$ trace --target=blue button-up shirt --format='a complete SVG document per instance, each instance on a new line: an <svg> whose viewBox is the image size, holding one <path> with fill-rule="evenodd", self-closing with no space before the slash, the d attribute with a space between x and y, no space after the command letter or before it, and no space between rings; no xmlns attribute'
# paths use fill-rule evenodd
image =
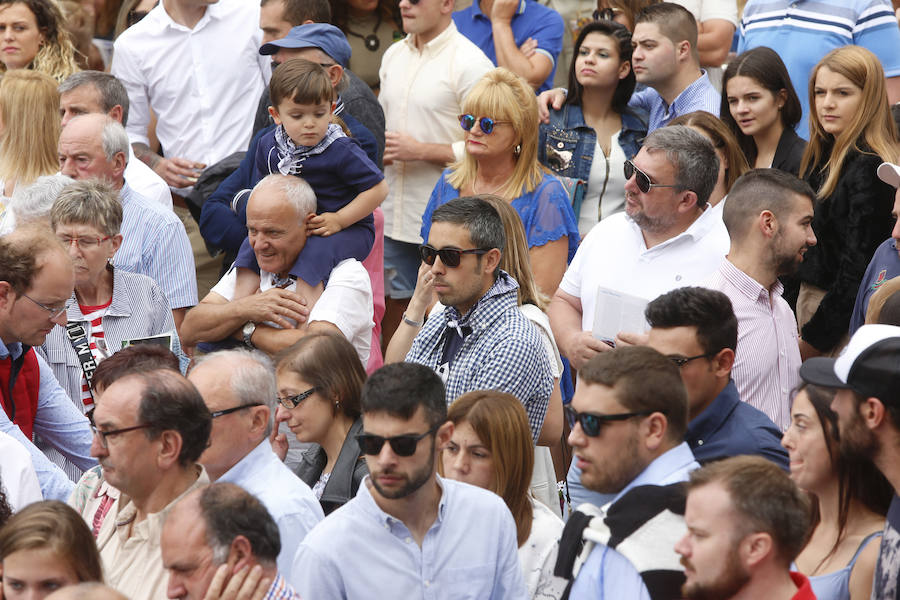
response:
<svg viewBox="0 0 900 600"><path fill-rule="evenodd" d="M198 294L193 252L183 224L175 214L132 190L126 183L120 192L123 214L121 230L123 241L113 259L115 266L123 270L148 276L159 285L172 309L191 307L197 304Z"/></svg>
<svg viewBox="0 0 900 600"><path fill-rule="evenodd" d="M621 599L650 600L649 593L639 572L631 562L614 549L598 544L592 551L579 573L573 585L570 596L571 600ZM645 485L657 485L662 486L688 480L689 472L699 467L687 443L684 442L659 456L613 498L613 503L634 487Z"/></svg>
<svg viewBox="0 0 900 600"><path fill-rule="evenodd" d="M292 569L294 555L305 537L324 517L321 505L309 487L285 466L274 453L268 440L263 441L217 480L217 481L235 483L255 496L262 502L277 524L281 540L281 549L277 561L278 571L293 587L297 587L298 579Z"/></svg>
<svg viewBox="0 0 900 600"><path fill-rule="evenodd" d="M86 470L98 464L90 454L92 435L88 420L75 406L55 378L49 366L40 355L36 353L40 374L40 380L37 409L32 430L50 445L56 448L80 468ZM35 446L9 418L5 411L0 410L0 431L9 434L26 447L30 453L44 499L67 500L74 488L74 483ZM7 344L0 340L0 360L16 359L23 354L22 344L18 342Z"/></svg>
<svg viewBox="0 0 900 600"><path fill-rule="evenodd" d="M781 445L781 432L768 416L754 407L741 401L735 383L731 381L709 406L690 422L685 438L697 460L703 462L739 455L759 455L770 460L786 471L790 469L787 452Z"/></svg>
<svg viewBox="0 0 900 600"><path fill-rule="evenodd" d="M648 87L641 91L634 94L629 102L631 106L645 110L649 113L648 133L667 124L674 118L695 111L704 110L718 117L720 110L721 96L712 85L705 70L701 76L683 90L669 105L654 88Z"/></svg>
<svg viewBox="0 0 900 600"><path fill-rule="evenodd" d="M310 533L301 545L294 562L294 571L300 582L297 590L303 598L326 600L350 598L444 600L525 600L527 593L517 553L516 527L510 512L500 497L486 490L436 476L442 492L436 518L419 546L405 524L381 510L368 490L369 478L364 479L355 498L331 514Z"/></svg>

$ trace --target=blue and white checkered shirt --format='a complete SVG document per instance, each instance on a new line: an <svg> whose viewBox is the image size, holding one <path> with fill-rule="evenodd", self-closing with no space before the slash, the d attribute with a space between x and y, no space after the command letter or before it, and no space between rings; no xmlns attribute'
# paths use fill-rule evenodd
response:
<svg viewBox="0 0 900 600"><path fill-rule="evenodd" d="M695 111L704 110L718 117L720 109L721 96L712 85L705 70L701 76L682 91L671 104L667 103L654 88L648 87L640 92L634 94L629 102L630 106L646 110L649 114L648 132L667 125L673 118Z"/></svg>
<svg viewBox="0 0 900 600"><path fill-rule="evenodd" d="M462 315L453 307L449 306L441 313L429 319L414 340L405 360L427 366L437 371L441 364L446 335L458 335L455 331L448 329L450 322L455 320L460 327L471 326L471 332L465 338L444 377L448 404L464 393L476 390L498 390L512 394L521 401L527 413L534 440L538 439L553 387L553 378L548 358L539 333L531 321L520 312L517 306L517 282L502 270L494 284L466 315Z"/></svg>
<svg viewBox="0 0 900 600"><path fill-rule="evenodd" d="M120 193L123 210L121 232L124 240L112 260L116 267L125 271L146 275L155 281L162 290L171 309L191 307L197 304L197 283L193 252L183 224L173 212L135 192L126 183Z"/></svg>
<svg viewBox="0 0 900 600"><path fill-rule="evenodd" d="M287 581L286 581L279 572L276 575L263 600L301 600L301 597Z"/></svg>

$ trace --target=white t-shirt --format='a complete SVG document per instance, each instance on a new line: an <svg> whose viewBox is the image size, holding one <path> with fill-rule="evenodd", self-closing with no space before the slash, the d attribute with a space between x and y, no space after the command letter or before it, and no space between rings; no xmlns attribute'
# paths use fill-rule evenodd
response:
<svg viewBox="0 0 900 600"><path fill-rule="evenodd" d="M371 333L373 325L373 298L369 276L362 264L354 259L346 259L333 268L323 292L311 309L307 322L324 321L334 324L354 346L363 364L367 364L371 346ZM233 266L211 290L228 301L233 300L237 271ZM264 292L274 287L274 275L265 271L260 272L260 291ZM296 281L286 288L289 291L296 291Z"/></svg>
<svg viewBox="0 0 900 600"><path fill-rule="evenodd" d="M729 250L730 240L720 214L707 209L686 231L651 248L647 249L640 227L623 212L614 214L598 223L584 239L561 281L559 289L582 300L582 330L591 331L594 323L597 291L604 288L650 300L664 293L683 286L697 285L716 269Z"/></svg>
<svg viewBox="0 0 900 600"><path fill-rule="evenodd" d="M625 202L624 187L625 182L624 173L624 163L627 158L618 141L621 130L612 136L610 142L610 155L606 157L599 143L595 144L594 152L588 182L588 191L583 200L578 218L578 226L580 235L584 237L600 220L624 209Z"/></svg>

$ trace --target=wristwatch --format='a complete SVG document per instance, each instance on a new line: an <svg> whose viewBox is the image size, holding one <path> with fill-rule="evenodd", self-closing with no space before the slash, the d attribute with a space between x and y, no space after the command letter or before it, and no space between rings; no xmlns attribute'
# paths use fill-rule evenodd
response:
<svg viewBox="0 0 900 600"><path fill-rule="evenodd" d="M251 341L251 338L256 329L257 324L249 320L242 328L242 336L243 342L246 346L250 348L255 348Z"/></svg>

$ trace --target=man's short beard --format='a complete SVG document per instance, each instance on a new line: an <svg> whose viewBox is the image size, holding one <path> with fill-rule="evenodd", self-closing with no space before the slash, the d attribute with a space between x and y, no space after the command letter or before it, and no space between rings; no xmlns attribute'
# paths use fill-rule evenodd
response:
<svg viewBox="0 0 900 600"><path fill-rule="evenodd" d="M685 583L682 587L682 595L689 600L720 600L730 598L743 588L751 578L750 574L741 564L738 557L737 544L726 558L726 566L715 581L709 582L698 582L691 584ZM684 564L684 558L681 563Z"/></svg>
<svg viewBox="0 0 900 600"><path fill-rule="evenodd" d="M395 490L384 490L379 485L375 476L370 478L372 484L381 496L388 499L399 499L404 498L414 493L429 481L433 477L435 470L435 449L436 441L433 434L431 437L431 445L428 464L422 469L414 472L410 474L410 478L403 487Z"/></svg>
<svg viewBox="0 0 900 600"><path fill-rule="evenodd" d="M880 448L879 440L865 424L859 414L859 402L855 400L855 407L848 422L840 432L840 452L846 456L871 460L878 452Z"/></svg>

